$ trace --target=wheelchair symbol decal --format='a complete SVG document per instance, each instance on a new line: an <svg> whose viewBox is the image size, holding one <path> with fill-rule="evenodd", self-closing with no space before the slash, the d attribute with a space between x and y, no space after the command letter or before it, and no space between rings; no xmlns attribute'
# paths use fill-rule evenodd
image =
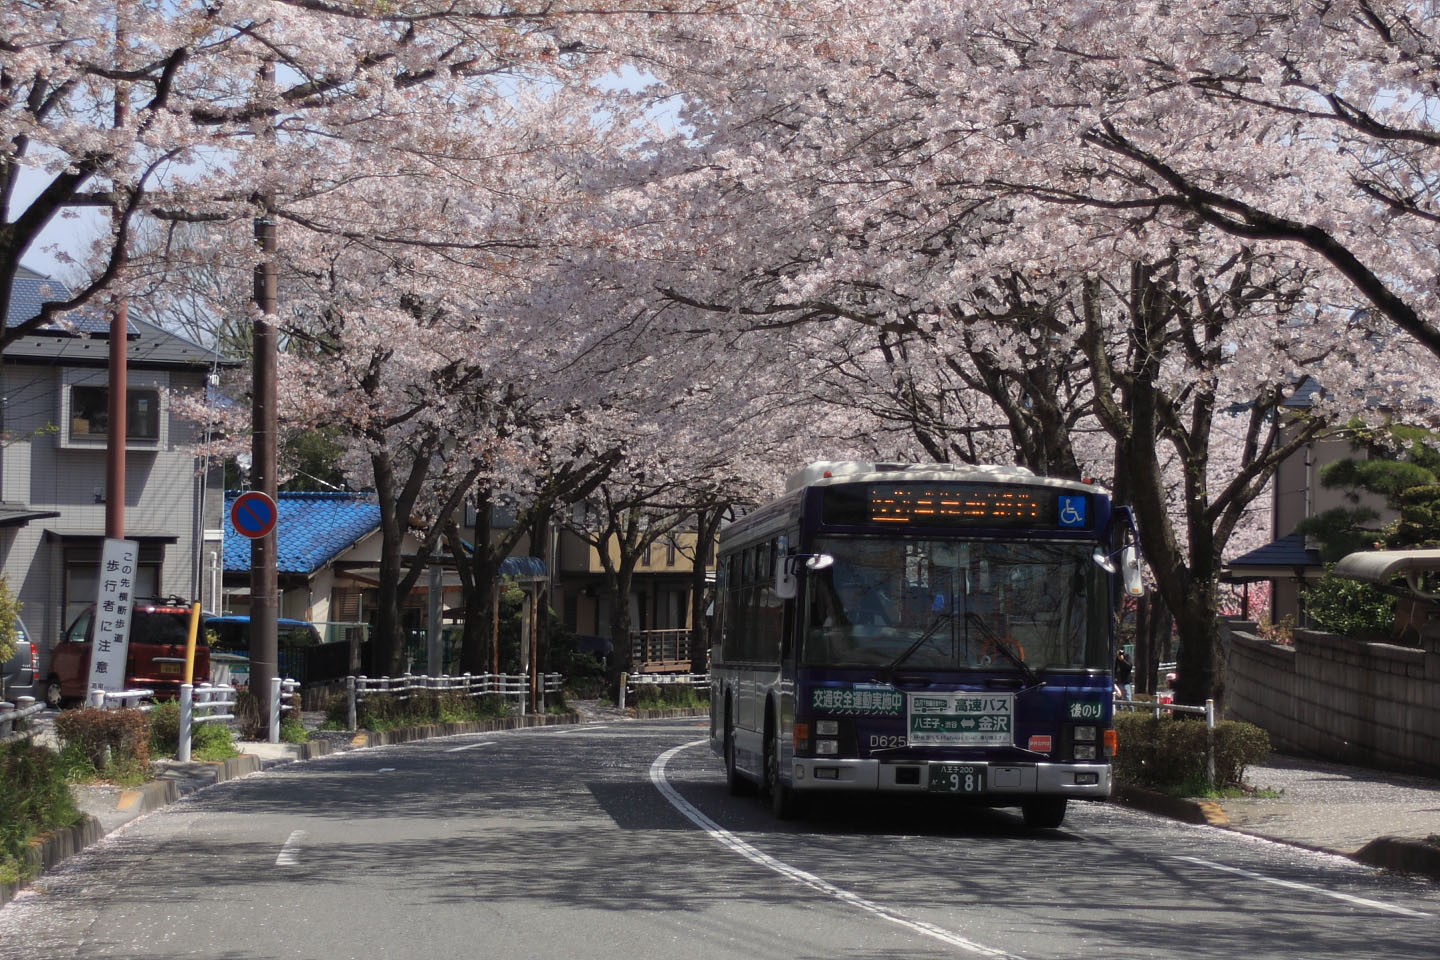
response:
<svg viewBox="0 0 1440 960"><path fill-rule="evenodd" d="M1063 527L1082 527L1086 525L1086 496L1059 496L1059 525Z"/></svg>

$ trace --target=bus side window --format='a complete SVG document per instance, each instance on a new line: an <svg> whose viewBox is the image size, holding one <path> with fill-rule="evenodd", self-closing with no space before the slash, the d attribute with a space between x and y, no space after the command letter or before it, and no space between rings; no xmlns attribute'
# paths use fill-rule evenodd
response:
<svg viewBox="0 0 1440 960"><path fill-rule="evenodd" d="M743 619L740 614L743 591L742 569L743 565L740 555L733 555L727 558L726 609L725 620L724 651L727 661L739 660L743 654Z"/></svg>

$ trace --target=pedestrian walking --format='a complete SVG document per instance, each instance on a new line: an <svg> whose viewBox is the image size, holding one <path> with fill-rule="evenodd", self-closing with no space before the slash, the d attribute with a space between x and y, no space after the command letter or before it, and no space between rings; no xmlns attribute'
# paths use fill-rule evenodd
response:
<svg viewBox="0 0 1440 960"><path fill-rule="evenodd" d="M1126 652L1122 648L1117 655L1114 670L1114 681L1121 689L1125 701L1133 700L1133 666Z"/></svg>

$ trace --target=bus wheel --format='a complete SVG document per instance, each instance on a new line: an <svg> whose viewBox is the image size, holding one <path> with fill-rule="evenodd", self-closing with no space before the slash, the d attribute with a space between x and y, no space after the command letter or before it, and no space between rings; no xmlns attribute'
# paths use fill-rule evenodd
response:
<svg viewBox="0 0 1440 960"><path fill-rule="evenodd" d="M1025 802L1022 806L1024 822L1029 828L1057 828L1062 824L1066 814L1067 798L1063 797L1045 797Z"/></svg>
<svg viewBox="0 0 1440 960"><path fill-rule="evenodd" d="M780 775L779 747L773 735L767 735L766 740L765 775L767 791L770 797L772 810L777 819L787 820L799 817L802 812L801 800L793 789L783 781Z"/></svg>
<svg viewBox="0 0 1440 960"><path fill-rule="evenodd" d="M736 750L733 726L727 717L724 740L724 753L727 789L730 795L735 796L748 795L754 793L754 784L746 778L737 770L735 754Z"/></svg>

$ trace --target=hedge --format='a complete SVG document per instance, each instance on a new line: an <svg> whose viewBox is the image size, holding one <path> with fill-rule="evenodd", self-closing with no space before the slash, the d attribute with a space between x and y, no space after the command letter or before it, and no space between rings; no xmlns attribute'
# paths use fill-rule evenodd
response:
<svg viewBox="0 0 1440 960"><path fill-rule="evenodd" d="M1157 718L1148 713L1116 712L1117 751L1111 770L1118 781L1165 790L1205 782L1207 729L1203 721L1198 718L1170 715ZM1218 789L1242 787L1246 768L1265 759L1271 751L1268 733L1252 724L1235 721L1217 723L1214 733L1215 781L1211 786Z"/></svg>

